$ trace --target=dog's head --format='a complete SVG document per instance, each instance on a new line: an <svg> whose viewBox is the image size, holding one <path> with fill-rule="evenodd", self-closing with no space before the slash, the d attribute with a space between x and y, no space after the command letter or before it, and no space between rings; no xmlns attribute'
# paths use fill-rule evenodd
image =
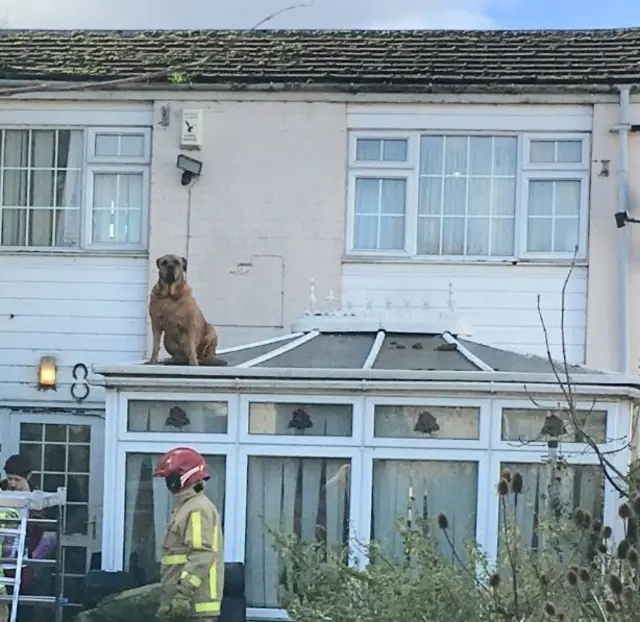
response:
<svg viewBox="0 0 640 622"><path fill-rule="evenodd" d="M171 254L167 254L160 257L155 261L158 268L159 278L160 281L169 285L184 281L187 268L187 262L186 258Z"/></svg>

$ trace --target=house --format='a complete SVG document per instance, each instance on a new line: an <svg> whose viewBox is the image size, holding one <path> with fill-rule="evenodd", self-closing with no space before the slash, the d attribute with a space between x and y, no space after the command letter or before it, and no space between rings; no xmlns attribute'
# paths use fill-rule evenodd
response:
<svg viewBox="0 0 640 622"><path fill-rule="evenodd" d="M188 442L209 456L215 477L209 488L224 509L228 559L244 559L250 529L245 499L254 499L252 478L296 468L298 457L315 461L304 478L337 477L336 497L349 496L349 505L334 508L340 524L353 523L370 536L372 499L361 493L375 485L376 461L419 460L448 472L452 458L478 502L471 526L490 550L495 550L497 525L488 493L514 439L526 437L540 422L522 391L523 381L538 383L539 398L550 407L559 398L548 364L527 354L547 355L537 296L553 356L613 373L570 368L584 378L580 409L595 393L599 400L595 437L604 445L625 435L635 408L639 334L633 322L640 302L636 248L640 233L623 215L633 216L639 188L633 172L639 161L640 100L637 95L639 29L579 32L353 32L349 31L159 32L4 32L0 39L2 159L0 346L0 459L20 449L34 457L42 486L65 484L75 490L67 511L67 544L80 550L80 563L64 577L72 601L82 589L83 559L101 551L105 569L127 568L132 550L153 561L157 542L136 540L141 520L163 522L167 493L149 477L152 458L178 442ZM219 331L229 370L177 370L161 366L140 367L148 349L147 295L156 273L155 258L169 251L184 256L198 302ZM252 617L275 617L272 574L248 579ZM40 357L55 357L57 390L38 390ZM423 412L429 412L445 432L425 440L415 429ZM585 492L612 517L612 490L600 484ZM535 465L546 450L535 442L517 455L520 462ZM297 408L316 426L306 439L290 421ZM573 461L594 462L570 437L566 444ZM377 433L376 407L383 407L390 431ZM409 360L403 355L416 344L426 359ZM292 337L288 329L306 308L309 313ZM441 362L443 341L451 346L451 361ZM503 383L497 395L487 391L492 382ZM266 557L247 566L274 564ZM354 388L372 382L371 392Z"/></svg>

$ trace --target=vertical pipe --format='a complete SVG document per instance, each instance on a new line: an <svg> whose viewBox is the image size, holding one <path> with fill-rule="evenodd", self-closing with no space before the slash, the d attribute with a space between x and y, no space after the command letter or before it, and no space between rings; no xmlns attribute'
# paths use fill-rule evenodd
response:
<svg viewBox="0 0 640 622"><path fill-rule="evenodd" d="M619 268L620 333L619 337L620 343L619 349L620 355L620 372L628 374L630 365L629 278L629 227L623 227L620 232L620 237L618 250ZM619 187L617 212L626 212L628 208L628 145L630 86L624 85L618 87L620 112L619 125Z"/></svg>

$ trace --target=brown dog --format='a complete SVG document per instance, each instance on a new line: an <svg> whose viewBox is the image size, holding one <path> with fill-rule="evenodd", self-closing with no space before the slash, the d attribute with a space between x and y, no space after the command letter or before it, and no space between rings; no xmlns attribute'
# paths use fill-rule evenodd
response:
<svg viewBox="0 0 640 622"><path fill-rule="evenodd" d="M187 259L170 253L157 259L156 264L158 268L158 280L151 291L149 305L153 341L151 354L147 364L157 364L161 337L164 332L164 347L172 357L172 363L196 366L222 366L227 364L216 356L218 338L215 328L207 322L193 296L192 289L186 281Z"/></svg>

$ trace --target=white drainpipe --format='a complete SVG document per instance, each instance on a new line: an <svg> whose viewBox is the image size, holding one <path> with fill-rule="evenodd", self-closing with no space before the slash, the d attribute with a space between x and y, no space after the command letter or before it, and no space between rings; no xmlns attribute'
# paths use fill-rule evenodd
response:
<svg viewBox="0 0 640 622"><path fill-rule="evenodd" d="M620 372L628 375L630 364L630 338L629 329L630 325L629 294L629 227L622 227L620 233L618 252L619 267L620 311ZM628 212L628 135L630 127L629 112L630 86L622 85L618 87L620 112L618 132L619 136L619 184L617 212Z"/></svg>

